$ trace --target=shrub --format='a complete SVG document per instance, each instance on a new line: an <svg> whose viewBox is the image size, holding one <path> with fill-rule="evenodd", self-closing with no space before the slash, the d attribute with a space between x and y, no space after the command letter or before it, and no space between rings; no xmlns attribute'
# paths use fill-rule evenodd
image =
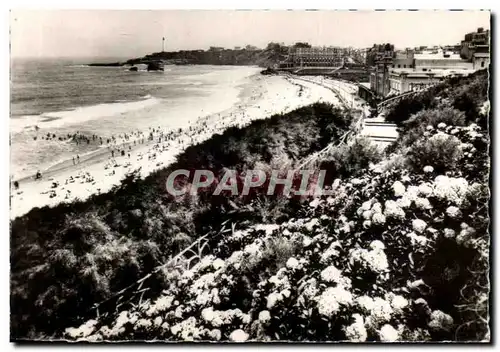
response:
<svg viewBox="0 0 500 352"><path fill-rule="evenodd" d="M423 166L433 166L435 171L438 173L443 174L448 171L454 171L463 156L460 140L456 137L443 134L437 134L428 139L421 139L410 149L407 155L411 165L416 171L420 171Z"/></svg>
<svg viewBox="0 0 500 352"><path fill-rule="evenodd" d="M450 107L427 109L419 112L411 116L408 120L403 122L399 132L400 133L397 145L410 146L421 137L423 136L426 130L427 126L433 126L435 129L440 123L444 123L448 126L461 126L465 125L465 117L464 113L456 109Z"/></svg>
<svg viewBox="0 0 500 352"><path fill-rule="evenodd" d="M355 140L353 144L349 145L343 145L334 149L331 153L324 157L320 161L320 170L326 170L328 175L325 179L326 184L329 184L334 178L341 177L346 177L354 175L367 168L370 163L377 163L382 159L383 154L379 147L366 138L360 137Z"/></svg>

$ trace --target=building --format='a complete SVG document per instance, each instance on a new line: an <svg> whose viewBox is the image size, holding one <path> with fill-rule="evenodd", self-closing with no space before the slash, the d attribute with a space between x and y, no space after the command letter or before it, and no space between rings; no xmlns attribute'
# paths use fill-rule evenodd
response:
<svg viewBox="0 0 500 352"><path fill-rule="evenodd" d="M447 52L440 49L432 48L432 50L423 51L419 53L408 49L404 52L396 52L392 59L387 58L385 63L378 60L379 64L374 68L370 77L370 86L374 93L382 97L397 95L411 91L422 90L443 80L448 77L455 76L466 75L486 65L490 57L485 57L481 54L477 54L476 59L472 62L462 59L459 54Z"/></svg>
<svg viewBox="0 0 500 352"><path fill-rule="evenodd" d="M461 49L460 54L463 59L470 61L472 61L475 53L489 53L490 39L490 31L482 28L478 28L477 32L472 32L465 35L464 39L461 43Z"/></svg>
<svg viewBox="0 0 500 352"><path fill-rule="evenodd" d="M374 62L374 65L371 70L370 77L370 86L373 92L378 96L384 97L389 94L390 89L389 80L389 69L393 66L395 54L392 48L388 47L387 46L388 50L382 51L376 51L376 52L373 58Z"/></svg>
<svg viewBox="0 0 500 352"><path fill-rule="evenodd" d="M310 48L302 47L290 47L287 59L279 66L284 67L342 67L344 63L344 51L342 48L332 47L314 47Z"/></svg>
<svg viewBox="0 0 500 352"><path fill-rule="evenodd" d="M430 70L439 70L454 69L458 70L465 69L472 69L473 67L472 63L462 59L460 55L439 50L434 53L430 53L414 54L414 68L417 70L427 71Z"/></svg>
<svg viewBox="0 0 500 352"><path fill-rule="evenodd" d="M392 69L389 74L389 88L387 96L393 96L413 91L419 91L442 81L450 77L464 76L474 72L474 69L459 69L455 70L451 69L431 69L426 71L420 70L408 70Z"/></svg>
<svg viewBox="0 0 500 352"><path fill-rule="evenodd" d="M396 52L392 63L392 68L413 68L414 66L414 51L410 50L407 50L403 52Z"/></svg>
<svg viewBox="0 0 500 352"><path fill-rule="evenodd" d="M478 70L483 69L488 67L490 63L490 54L488 53L477 52L473 54L472 62L474 70Z"/></svg>
<svg viewBox="0 0 500 352"><path fill-rule="evenodd" d="M365 56L365 64L370 67L376 66L376 62L381 56L386 57L390 56L394 58L394 45L393 45L389 43L385 44L374 44L373 47L367 50Z"/></svg>

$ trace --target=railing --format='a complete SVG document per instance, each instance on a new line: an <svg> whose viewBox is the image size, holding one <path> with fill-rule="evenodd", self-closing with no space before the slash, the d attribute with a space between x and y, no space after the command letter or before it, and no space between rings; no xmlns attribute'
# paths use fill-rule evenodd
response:
<svg viewBox="0 0 500 352"><path fill-rule="evenodd" d="M108 317L119 312L119 308L136 307L141 305L145 294L151 288L148 284L148 280L151 280L155 274L168 267L179 268L186 270L190 268L193 261L198 260L205 254L209 246L209 241L215 237L227 232L234 231L236 224L232 224L231 229L226 227L229 220L227 220L221 224L221 229L217 232L210 232L199 238L166 262L156 267L149 273L136 281L130 285L115 293L106 299L93 305L90 310L90 313L95 312L97 318L102 317Z"/></svg>

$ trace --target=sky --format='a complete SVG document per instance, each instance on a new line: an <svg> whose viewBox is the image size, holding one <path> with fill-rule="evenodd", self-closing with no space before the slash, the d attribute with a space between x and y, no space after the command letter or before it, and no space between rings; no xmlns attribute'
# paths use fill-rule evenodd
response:
<svg viewBox="0 0 500 352"><path fill-rule="evenodd" d="M321 46L350 46L359 48L370 47L375 43L389 42L400 48L424 45L458 44L466 33L474 31L479 27L490 28L490 13L486 11L343 11L323 10L319 11L253 10L244 11L224 10L20 10L13 10L10 15L11 57L35 57L46 58L69 57L104 57L131 58L162 50L162 37L165 37L165 51L207 49L211 46L230 47L252 45L263 48L271 41L292 44L299 41Z"/></svg>

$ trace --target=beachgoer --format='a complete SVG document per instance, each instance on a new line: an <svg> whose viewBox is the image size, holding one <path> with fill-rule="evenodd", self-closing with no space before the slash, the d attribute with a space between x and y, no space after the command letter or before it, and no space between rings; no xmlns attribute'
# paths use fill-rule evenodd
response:
<svg viewBox="0 0 500 352"><path fill-rule="evenodd" d="M41 171L37 171L35 176L35 180L41 179L42 177L42 176L40 172Z"/></svg>
<svg viewBox="0 0 500 352"><path fill-rule="evenodd" d="M80 159L78 154L77 157L77 163L80 163Z"/></svg>
<svg viewBox="0 0 500 352"><path fill-rule="evenodd" d="M14 181L14 183L13 184L16 190L19 189L19 182L18 181Z"/></svg>

